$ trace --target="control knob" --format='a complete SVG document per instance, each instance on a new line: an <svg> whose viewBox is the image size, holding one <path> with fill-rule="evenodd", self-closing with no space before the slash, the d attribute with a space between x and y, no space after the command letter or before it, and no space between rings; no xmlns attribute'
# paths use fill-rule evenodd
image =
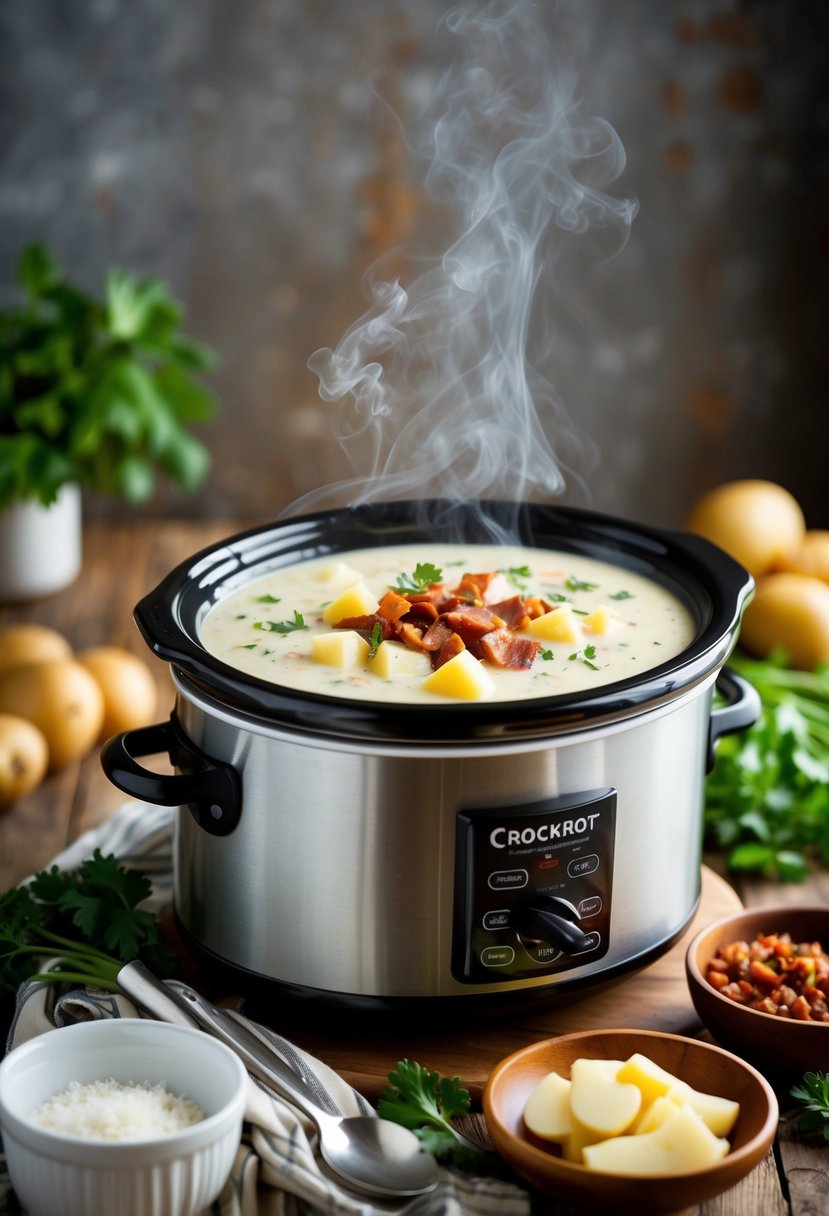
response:
<svg viewBox="0 0 829 1216"><path fill-rule="evenodd" d="M545 942L569 953L576 953L589 948L591 939L580 928L577 910L567 901L556 896L536 895L517 907L511 918L511 924L522 937Z"/></svg>

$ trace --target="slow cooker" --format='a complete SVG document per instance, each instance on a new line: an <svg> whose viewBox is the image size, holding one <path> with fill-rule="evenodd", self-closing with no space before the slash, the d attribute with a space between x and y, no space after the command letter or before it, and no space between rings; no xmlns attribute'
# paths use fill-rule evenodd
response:
<svg viewBox="0 0 829 1216"><path fill-rule="evenodd" d="M747 572L701 537L632 524L589 511L542 504L476 503L444 510L442 504L395 502L303 516L250 530L200 552L171 571L135 608L136 623L152 652L169 663L177 697L169 721L118 735L103 748L102 763L112 783L135 798L181 808L175 818L174 897L177 920L185 939L201 958L247 980L298 996L370 1005L437 1004L466 1009L470 1000L499 1007L534 997L551 999L616 978L653 961L681 935L694 913L700 896L703 789L717 737L750 725L760 712L755 691L725 667L753 584ZM498 533L533 547L591 556L646 576L672 591L694 617L694 639L681 653L637 676L568 695L493 703L383 704L286 688L237 670L207 652L199 636L203 620L217 601L265 573L327 553L436 539L436 519L451 517L454 540L481 545ZM158 774L139 761L166 752L175 771Z"/></svg>

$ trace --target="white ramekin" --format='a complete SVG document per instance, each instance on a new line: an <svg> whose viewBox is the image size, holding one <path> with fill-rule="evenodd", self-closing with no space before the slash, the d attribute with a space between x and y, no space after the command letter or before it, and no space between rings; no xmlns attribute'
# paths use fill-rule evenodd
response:
<svg viewBox="0 0 829 1216"><path fill-rule="evenodd" d="M97 1216L106 1212L120 1216L189 1216L210 1204L219 1194L231 1170L240 1141L249 1078L241 1062L226 1046L201 1031L140 1019L107 1019L51 1030L14 1049L0 1065L0 1124L11 1183L29 1216ZM67 1135L42 1128L31 1122L28 1115L40 1103L65 1090L72 1081L84 1083L110 1078L123 1083L164 1084L171 1092L193 1099L205 1113L205 1119L182 1130L152 1139L116 1141Z"/></svg>

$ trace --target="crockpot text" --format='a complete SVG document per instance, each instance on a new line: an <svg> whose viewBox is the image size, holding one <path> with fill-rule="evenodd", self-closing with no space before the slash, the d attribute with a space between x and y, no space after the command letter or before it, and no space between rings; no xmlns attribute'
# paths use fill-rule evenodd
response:
<svg viewBox="0 0 829 1216"><path fill-rule="evenodd" d="M547 822L535 827L511 828L501 826L494 828L490 834L490 844L497 849L540 843L544 844L574 836L579 836L593 830L600 817L598 812L574 819L568 819L557 823Z"/></svg>

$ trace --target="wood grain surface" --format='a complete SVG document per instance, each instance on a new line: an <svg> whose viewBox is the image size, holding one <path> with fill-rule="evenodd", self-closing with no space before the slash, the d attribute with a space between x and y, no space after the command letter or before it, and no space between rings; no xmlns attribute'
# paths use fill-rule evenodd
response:
<svg viewBox="0 0 829 1216"><path fill-rule="evenodd" d="M698 1029L682 977L682 942L650 968L612 987L556 1009L540 1010L509 1026L471 1017L463 1030L386 1025L381 1032L345 1025L288 1024L276 1006L269 1019L277 1030L288 1033L371 1094L377 1093L381 1070L405 1054L445 1073L462 1075L477 1096L492 1064L522 1045L573 1029L599 1025L661 1028L709 1037ZM0 623L29 619L59 628L76 648L107 643L124 646L147 660L157 680L160 721L172 706L172 690L166 666L149 655L132 619L133 606L174 566L206 546L258 521L212 521L205 523L177 521L87 525L83 569L76 583L64 593L29 605L0 606ZM42 867L84 831L109 817L125 799L104 777L96 752L48 779L39 790L0 812L0 892ZM824 1141L798 1135L792 1101L785 1090L777 1090L783 1114L775 1149L743 1182L718 1198L687 1211L695 1216L823 1216L829 1209L829 1152ZM818 870L805 884L784 886L757 880L724 881L720 856L707 856L701 907L692 928L741 902L749 906L829 902L829 873ZM534 1196L533 1216L578 1216L573 1207ZM477 1111L465 1120L463 1130L486 1142L484 1119Z"/></svg>

